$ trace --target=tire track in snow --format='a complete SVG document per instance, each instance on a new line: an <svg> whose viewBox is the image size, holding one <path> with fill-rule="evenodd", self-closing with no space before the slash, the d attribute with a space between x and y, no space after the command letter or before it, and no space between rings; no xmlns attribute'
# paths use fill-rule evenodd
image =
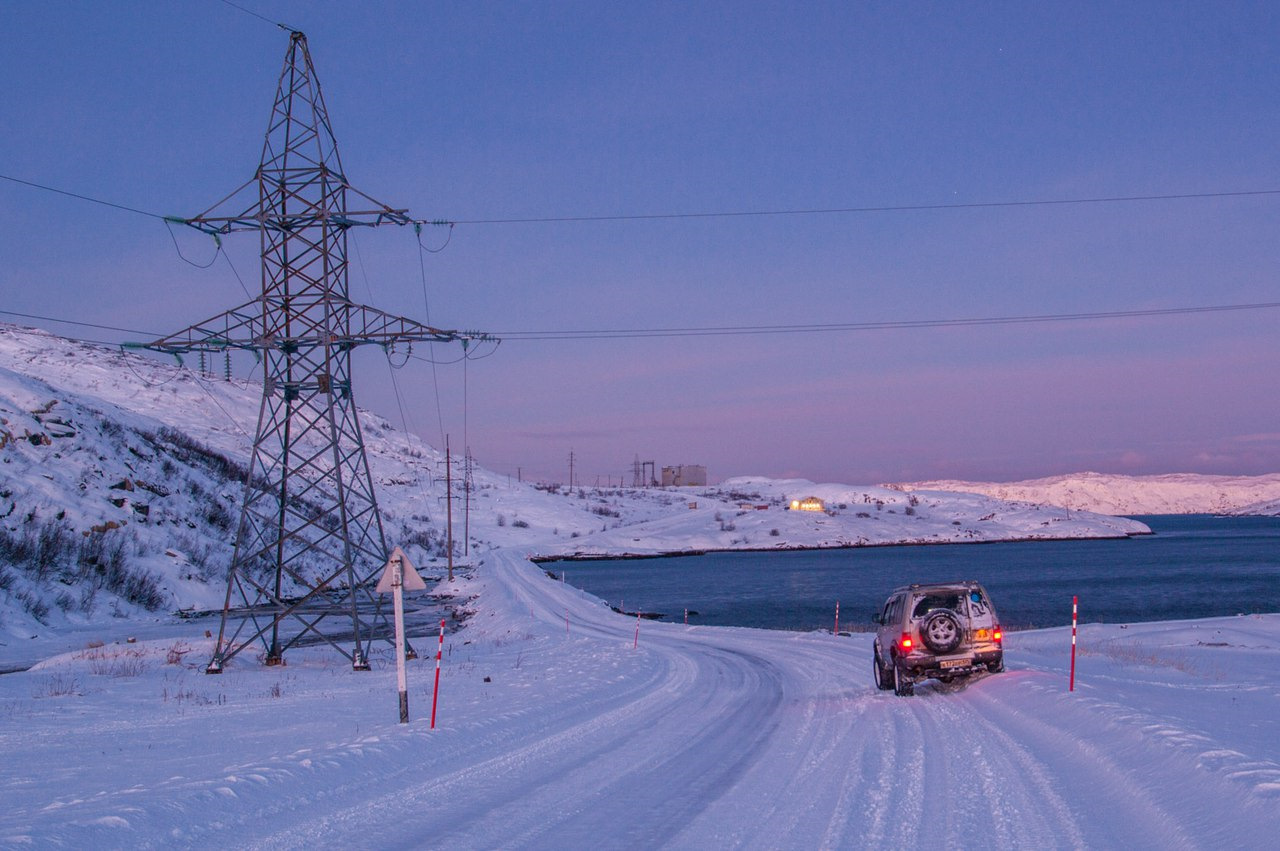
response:
<svg viewBox="0 0 1280 851"><path fill-rule="evenodd" d="M868 686L868 696L857 701L863 710L844 784L848 797L862 802L863 807L833 810L821 847L937 845L951 848L980 840L996 847L1081 847L1085 844L1074 824L1071 806L1053 787L1047 769L1006 733L974 715L959 689L925 685L914 698L902 699Z"/></svg>
<svg viewBox="0 0 1280 851"><path fill-rule="evenodd" d="M415 845L427 840L485 846L557 843L595 844L625 824L637 843L675 836L702 809L722 795L750 767L772 735L782 697L781 674L773 662L736 648L699 647L693 652L686 642L655 635L642 652L660 655L663 674L645 684L620 688L608 711L569 712L566 727L530 743L515 743L500 755L407 788L390 801L369 800L366 793L318 821L290 827L262 840L262 846L293 847L348 838L358 843L372 818L385 827L379 843ZM576 632L611 642L618 641L624 622L611 615L576 612ZM535 585L529 595L521 594L521 605L545 605ZM564 789L592 790L578 800L565 800ZM438 815L431 802L450 800L448 816ZM650 733L663 730L657 751ZM666 747L674 739L680 747Z"/></svg>
<svg viewBox="0 0 1280 851"><path fill-rule="evenodd" d="M771 662L746 652L719 649L699 654L699 679L692 691L706 695L690 702L687 698L669 709L669 715L684 716L685 743L676 750L653 752L633 766L613 765L618 775L573 812L553 825L541 824L538 829L517 839L515 845L536 844L548 831L554 834L556 844L580 847L599 842L602 833L626 847L669 843L697 814L724 795L757 760L777 726L777 709L782 701L781 675Z"/></svg>
<svg viewBox="0 0 1280 851"><path fill-rule="evenodd" d="M696 818L672 845L682 848L731 847L829 847L834 824L842 829L849 809L856 805L856 790L847 780L856 769L847 759L861 741L857 733L866 702L865 690L850 686L847 645L830 643L829 639L783 634L762 643L757 633L716 631L697 635L699 643L749 645L756 656L786 659L780 666L784 699L776 708L776 722L767 744L748 771L736 782L731 800L712 804ZM741 800L752 801L749 811L743 811Z"/></svg>
<svg viewBox="0 0 1280 851"><path fill-rule="evenodd" d="M657 666L663 675L620 689L601 702L599 692L588 695L586 705L566 706L548 721L544 734L532 739L513 740L503 745L498 756L481 758L446 773L423 780L422 775L431 773L429 765L397 771L394 797L384 794L388 784L362 775L357 782L343 782L342 794L328 796L342 801L326 810L325 815L290 824L288 800L271 810L252 813L244 818L245 825L274 824L276 832L256 836L249 847L286 848L342 844L361 845L368 837L369 824L378 824L378 845L414 847L452 837L470 847L498 847L525 822L530 825L545 824L561 803L554 793L580 767L604 761L619 749L627 747L642 730L631 722L639 718L655 724L667 711L667 693L684 691L695 671L677 659L674 666ZM460 752L492 753L492 745L469 737L466 728L444 746L452 753L442 756L445 764L457 764ZM505 739L506 733L500 727L491 729L490 735ZM469 827L458 836L459 824Z"/></svg>
<svg viewBox="0 0 1280 851"><path fill-rule="evenodd" d="M943 835L932 838L945 843L950 835L979 836L987 833L996 847L1086 847L1070 805L1055 786L1046 766L983 712L974 710L974 696L984 689L982 681L974 681L961 691L944 688L935 693L922 692L923 725L927 740L938 744L941 780L934 799L945 804L948 817Z"/></svg>
<svg viewBox="0 0 1280 851"><path fill-rule="evenodd" d="M702 710L732 708L719 696L713 702L681 700L672 704L665 688L648 700L648 706L633 701L534 743L404 791L393 801L363 801L334 812L314 823L291 828L261 841L262 847L293 847L347 840L358 843L371 820L381 825L380 845L459 844L467 847L534 846L551 842L573 846L596 844L606 835L615 843L620 824L640 843L676 834L698 808L724 792L755 753L752 741L763 742L769 731L758 719L773 712L768 704L744 713L714 713ZM767 684L752 674L759 668L754 660L744 663L727 654L694 672L700 680L709 677L719 683L678 684L678 694L716 694L703 686L736 684L737 701L754 703ZM690 720L688 746L672 752L650 751L645 733L674 713L687 713ZM596 790L581 800L564 800L565 788ZM446 818L440 817L430 804L444 799L452 802ZM726 753L735 754L732 760L715 759Z"/></svg>
<svg viewBox="0 0 1280 851"><path fill-rule="evenodd" d="M1196 847L1206 841L1254 848L1260 836L1280 833L1280 814L1273 806L1254 811L1252 819L1221 819L1221 812L1239 812L1241 800L1237 789L1189 754L1144 727L1107 714L1080 710L1089 706L1060 693L1037 689L1036 699L1015 706L1000 697L1012 684L1004 681L973 696L976 715L991 731L1006 735L1034 761L1045 766L1078 817L1085 845L1135 845L1141 847ZM1192 776L1200 774L1195 783L1167 784L1167 775ZM1105 835L1097 833L1096 824L1109 827Z"/></svg>

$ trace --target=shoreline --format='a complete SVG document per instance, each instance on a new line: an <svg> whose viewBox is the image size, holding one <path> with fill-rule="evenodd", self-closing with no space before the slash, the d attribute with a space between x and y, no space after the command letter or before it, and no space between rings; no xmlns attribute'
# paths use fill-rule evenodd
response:
<svg viewBox="0 0 1280 851"><path fill-rule="evenodd" d="M536 565L564 561L634 560L668 558L693 557L716 553L754 553L795 552L895 547L911 547L991 545L1018 543L1123 540L1152 536L1157 533L1150 531L1110 535L1052 537L1029 536L1025 537L979 540L913 541L896 541L834 544L828 546L812 545L757 547L708 548L692 550L676 550L646 553L623 552L619 553L580 553L529 555L528 560Z"/></svg>

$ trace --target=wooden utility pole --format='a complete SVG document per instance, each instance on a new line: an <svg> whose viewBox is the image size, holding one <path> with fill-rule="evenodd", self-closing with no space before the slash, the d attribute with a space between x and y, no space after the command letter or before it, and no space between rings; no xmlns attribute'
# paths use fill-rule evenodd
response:
<svg viewBox="0 0 1280 851"><path fill-rule="evenodd" d="M452 523L452 497L451 474L451 457L449 445L449 436L446 434L446 495L447 517L447 549L448 581L453 582L453 546Z"/></svg>
<svg viewBox="0 0 1280 851"><path fill-rule="evenodd" d="M472 475L472 460L469 445L465 448L464 483L464 554L469 561L469 528L470 496L473 482Z"/></svg>

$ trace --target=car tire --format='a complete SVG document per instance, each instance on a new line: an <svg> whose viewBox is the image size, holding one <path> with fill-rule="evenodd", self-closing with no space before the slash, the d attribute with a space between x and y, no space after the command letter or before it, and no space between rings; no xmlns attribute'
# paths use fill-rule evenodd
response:
<svg viewBox="0 0 1280 851"><path fill-rule="evenodd" d="M921 638L926 647L936 653L949 653L959 645L962 639L962 629L958 617L948 609L939 609L930 613L925 619L920 628Z"/></svg>
<svg viewBox="0 0 1280 851"><path fill-rule="evenodd" d="M894 688L893 671L892 666L885 666L881 664L878 651L873 649L873 670L874 680L878 690L889 690Z"/></svg>
<svg viewBox="0 0 1280 851"><path fill-rule="evenodd" d="M1005 671L1003 659L1001 659L987 663L987 671L993 674Z"/></svg>
<svg viewBox="0 0 1280 851"><path fill-rule="evenodd" d="M895 664L893 667L893 687L895 695L902 697L914 695L914 683L906 673L901 665Z"/></svg>

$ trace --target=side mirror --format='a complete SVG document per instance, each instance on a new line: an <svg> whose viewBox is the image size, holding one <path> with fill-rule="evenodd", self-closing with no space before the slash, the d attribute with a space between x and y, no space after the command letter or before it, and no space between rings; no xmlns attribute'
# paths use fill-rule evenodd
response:
<svg viewBox="0 0 1280 851"><path fill-rule="evenodd" d="M873 615L871 619L874 624L883 625L883 619L880 613L876 611Z"/></svg>

